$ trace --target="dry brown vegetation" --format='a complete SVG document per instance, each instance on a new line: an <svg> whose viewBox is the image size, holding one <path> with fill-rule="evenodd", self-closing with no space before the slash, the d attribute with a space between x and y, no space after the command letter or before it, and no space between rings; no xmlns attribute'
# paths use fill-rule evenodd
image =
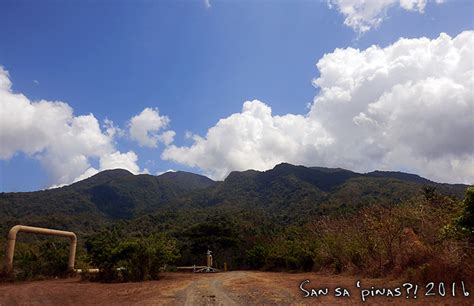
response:
<svg viewBox="0 0 474 306"><path fill-rule="evenodd" d="M437 196L433 198L407 202L396 206L373 205L362 209L354 215L334 218L323 218L308 225L308 229L321 244L316 251L316 262L320 269L338 273L345 272L376 277L392 276L410 280L423 281L454 281L464 279L474 279L474 269L473 244L469 242L468 236L459 235L452 231L453 222L463 209L463 205L447 197Z"/></svg>

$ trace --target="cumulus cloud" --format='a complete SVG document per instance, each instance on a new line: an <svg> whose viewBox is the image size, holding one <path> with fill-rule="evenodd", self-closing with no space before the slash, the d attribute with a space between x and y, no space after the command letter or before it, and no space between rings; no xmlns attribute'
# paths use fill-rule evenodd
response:
<svg viewBox="0 0 474 306"><path fill-rule="evenodd" d="M330 8L334 7L345 17L344 24L350 27L355 31L362 33L369 31L370 29L378 27L386 17L388 10L392 7L398 6L405 10L414 12L423 13L427 3L427 0L328 0L328 4ZM441 0L437 0L436 3L440 4L444 2Z"/></svg>
<svg viewBox="0 0 474 306"><path fill-rule="evenodd" d="M129 126L129 133L132 140L137 141L140 146L153 148L157 147L159 140L167 145L171 143L173 140L175 133L174 131L166 131L160 135L157 133L161 130L167 127L170 121L167 116L160 116L158 108L145 108L141 113L131 118Z"/></svg>
<svg viewBox="0 0 474 306"><path fill-rule="evenodd" d="M206 136L188 135L193 141L193 145L180 147L172 145L163 151L162 158L203 169L206 174L222 180L230 171L252 168L264 171L283 161L299 164L343 167L357 171L386 170L409 170L437 181L474 183L474 96L474 32L469 31L452 38L443 33L436 39L402 39L385 48L374 46L364 50L350 48L337 49L321 58L316 65L321 75L312 82L321 89L306 115L273 116L269 106L257 100L245 102L241 112L220 120L217 124L209 129Z"/></svg>
<svg viewBox="0 0 474 306"><path fill-rule="evenodd" d="M159 176L166 173L173 172L171 173L177 172L177 171L173 169L169 169L165 171L159 171L155 174L158 176Z"/></svg>
<svg viewBox="0 0 474 306"><path fill-rule="evenodd" d="M51 176L51 182L56 185L67 184L94 174L100 170L115 168L123 168L135 173L140 172L137 162L137 157L133 151L123 153L116 150L113 141L113 136L118 132L111 121L104 122L107 127L105 133L101 129L98 121L92 114L77 116L73 115L73 109L66 103L58 101L31 101L21 93L13 93L8 72L0 66L0 159L7 160L11 158L18 152L22 152L39 160ZM90 166L93 159L98 160L100 167L96 169Z"/></svg>
<svg viewBox="0 0 474 306"><path fill-rule="evenodd" d="M110 169L121 168L126 169L134 173L139 173L141 168L137 165L138 157L132 150L126 153L122 153L117 151L113 153L106 156L104 156L100 159L100 169Z"/></svg>
<svg viewBox="0 0 474 306"><path fill-rule="evenodd" d="M249 168L262 170L267 169L282 161L304 161L304 151L327 145L333 141L316 121L309 121L304 116L298 115L272 116L270 107L257 100L245 102L241 113L234 114L227 118L221 120L213 127L209 129L206 138L195 135L189 136L195 141L191 147L183 147L171 146L165 149L162 155L162 159L171 160L187 165L204 169L208 175L214 178L222 178L233 170L245 170Z"/></svg>
<svg viewBox="0 0 474 306"><path fill-rule="evenodd" d="M162 134L158 135L158 140L165 144L167 146L171 144L174 140L174 138L176 134L174 131L170 130L163 132Z"/></svg>
<svg viewBox="0 0 474 306"><path fill-rule="evenodd" d="M121 137L125 136L126 134L126 132L122 129L119 126L115 125L113 121L107 118L103 120L103 125L102 125L105 130L105 134L110 137L112 138L116 136Z"/></svg>

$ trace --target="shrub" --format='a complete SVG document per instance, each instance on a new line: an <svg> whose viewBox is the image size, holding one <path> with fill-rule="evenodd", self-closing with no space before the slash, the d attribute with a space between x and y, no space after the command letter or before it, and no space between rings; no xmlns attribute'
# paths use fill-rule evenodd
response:
<svg viewBox="0 0 474 306"><path fill-rule="evenodd" d="M437 279L448 273L452 279L466 278L473 274L473 250L472 237L473 225L472 212L474 204L474 188L469 188L463 202L457 202L450 198L435 194L433 190L426 189L424 198L415 199L396 206L386 206L378 204L363 208L354 214L334 217L324 217L307 225L308 233L321 244L315 249L314 258L316 267L338 273L344 272L359 273L374 277L390 275L401 276L418 280Z"/></svg>
<svg viewBox="0 0 474 306"><path fill-rule="evenodd" d="M120 232L116 229L112 229L100 233L91 237L87 240L86 245L91 264L99 269L97 280L106 282L119 281L140 281L153 279L157 279L159 271L165 264L175 260L178 256L175 240L169 238L163 235L151 235L147 237L121 237Z"/></svg>
<svg viewBox="0 0 474 306"><path fill-rule="evenodd" d="M63 277L67 275L68 271L68 263L69 247L68 243L60 242L44 241L38 245L34 245L27 250L22 250L21 248L16 252L14 265L16 273L15 278L19 280L23 280L53 277Z"/></svg>

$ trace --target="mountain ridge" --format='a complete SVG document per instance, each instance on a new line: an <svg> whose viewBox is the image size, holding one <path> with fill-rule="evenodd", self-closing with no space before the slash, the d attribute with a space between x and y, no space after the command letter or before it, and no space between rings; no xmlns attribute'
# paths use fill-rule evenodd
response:
<svg viewBox="0 0 474 306"><path fill-rule="evenodd" d="M361 207L375 203L397 204L422 194L422 188L426 185L436 188L440 193L461 198L468 185L439 184L416 175L400 172L375 171L363 174L340 168L306 167L282 163L267 171L248 170L231 172L224 181L214 181L202 175L182 171L165 173L158 176L146 174L135 175L123 169L106 170L86 179L64 187L41 191L17 193L0 193L0 221L4 226L27 222L32 225L79 230L89 232L100 226L122 220L131 220L146 216L167 216L171 218L177 214L207 214L211 211L254 213L283 226L308 220L312 216L330 214L339 211L355 211Z"/></svg>
<svg viewBox="0 0 474 306"><path fill-rule="evenodd" d="M172 181L178 179L182 179L194 177L199 179L204 184L212 185L213 183L224 182L237 176L254 176L263 173L272 173L276 171L286 171L283 169L294 168L315 170L324 173L344 173L347 175L386 178L391 178L419 183L470 186L462 183L446 183L433 181L416 174L401 171L385 170L376 170L369 172L362 173L342 168L336 168L313 166L294 165L289 163L284 162L276 165L271 169L263 171L253 169L249 169L240 171L235 170L230 172L223 180L213 180L205 175L184 171L169 171L158 175L144 174L133 174L127 170L119 168L104 170L82 180L66 185L48 190L71 187L82 186L92 181L96 184L99 182L106 182L121 177L130 176L147 175L158 178L161 180L167 180ZM36 190L38 191L15 192L13 193L27 193L41 191L45 190ZM11 192L2 192L6 194Z"/></svg>

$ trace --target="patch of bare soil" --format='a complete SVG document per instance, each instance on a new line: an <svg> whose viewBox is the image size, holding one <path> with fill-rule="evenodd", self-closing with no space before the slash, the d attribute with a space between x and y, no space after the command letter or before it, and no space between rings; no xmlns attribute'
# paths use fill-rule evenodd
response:
<svg viewBox="0 0 474 306"><path fill-rule="evenodd" d="M425 284L420 286L415 300L412 291L408 298L402 281L382 279L360 279L362 289L356 287L357 278L345 276L323 275L315 273L283 273L236 271L235 272L204 274L180 273L164 273L160 280L137 283L105 284L100 283L82 282L78 278L9 284L0 284L0 306L9 305L250 305L254 304L279 305L363 305L413 305L474 305L474 291L470 283L466 283L466 288L471 294L466 298L459 282L455 290L457 296L453 297L451 284L446 284L444 298L439 293L439 284L435 285L435 296L425 296L426 291ZM373 297L369 295L364 303L361 299L361 289L372 290L372 287L389 289L402 288L400 297L383 296ZM316 290L319 296L303 297L308 294L299 288L301 283L308 280L302 287L310 293L312 289L328 289L327 296ZM335 291L337 287L347 289L351 297L335 297Z"/></svg>

